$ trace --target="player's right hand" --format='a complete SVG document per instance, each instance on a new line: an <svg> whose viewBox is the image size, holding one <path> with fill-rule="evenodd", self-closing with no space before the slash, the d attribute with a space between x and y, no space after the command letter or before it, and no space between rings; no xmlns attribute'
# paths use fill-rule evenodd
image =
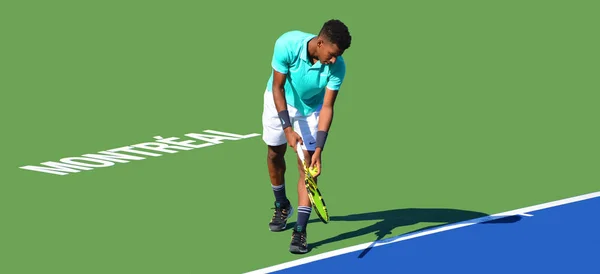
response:
<svg viewBox="0 0 600 274"><path fill-rule="evenodd" d="M285 134L286 138L289 145L291 147L296 151L296 146L298 143L303 144L303 141L300 135L292 129L290 128L292 127L288 127L287 129L286 127Z"/></svg>

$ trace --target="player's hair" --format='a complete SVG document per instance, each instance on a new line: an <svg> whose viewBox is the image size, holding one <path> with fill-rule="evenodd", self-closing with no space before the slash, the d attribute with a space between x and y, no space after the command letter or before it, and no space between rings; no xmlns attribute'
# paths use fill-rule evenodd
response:
<svg viewBox="0 0 600 274"><path fill-rule="evenodd" d="M321 29L319 34L327 38L331 42L335 44L343 51L349 48L351 43L351 36L347 27L344 23L339 20L335 19L331 19L324 23Z"/></svg>

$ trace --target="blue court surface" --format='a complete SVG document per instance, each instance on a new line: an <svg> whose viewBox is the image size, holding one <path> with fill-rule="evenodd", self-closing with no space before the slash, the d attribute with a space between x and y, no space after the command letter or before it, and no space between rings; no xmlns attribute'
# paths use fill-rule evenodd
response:
<svg viewBox="0 0 600 274"><path fill-rule="evenodd" d="M567 274L600 273L600 206L600 191L580 196L458 223L443 226L376 242L321 254L257 271L261 273L556 273Z"/></svg>

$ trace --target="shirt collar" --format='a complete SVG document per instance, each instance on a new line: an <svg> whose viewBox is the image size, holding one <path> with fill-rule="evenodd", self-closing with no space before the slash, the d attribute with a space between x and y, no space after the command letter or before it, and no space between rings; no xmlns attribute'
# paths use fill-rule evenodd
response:
<svg viewBox="0 0 600 274"><path fill-rule="evenodd" d="M308 42L313 38L317 36L315 35L311 35L303 40L301 48L300 57L301 59L310 63L310 62L308 59Z"/></svg>

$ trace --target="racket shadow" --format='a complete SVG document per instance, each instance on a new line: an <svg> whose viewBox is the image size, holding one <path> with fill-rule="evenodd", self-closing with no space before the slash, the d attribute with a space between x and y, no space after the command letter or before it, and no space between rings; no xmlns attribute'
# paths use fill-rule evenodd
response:
<svg viewBox="0 0 600 274"><path fill-rule="evenodd" d="M348 222L357 221L378 221L368 226L352 231L345 232L333 237L314 242L309 244L309 251L324 245L356 237L373 234L377 237L374 241L382 240L387 235L391 235L393 230L399 227L414 225L420 223L442 223L407 232L405 234L412 233L453 223L484 217L490 215L480 212L455 209L433 208L406 208L354 214L343 216L331 216L331 222L348 221ZM504 218L506 219L497 220L496 223L508 223L517 222L520 218ZM359 256L360 259L365 256L372 247L368 247ZM308 223L317 223L321 221L316 218L312 218Z"/></svg>

